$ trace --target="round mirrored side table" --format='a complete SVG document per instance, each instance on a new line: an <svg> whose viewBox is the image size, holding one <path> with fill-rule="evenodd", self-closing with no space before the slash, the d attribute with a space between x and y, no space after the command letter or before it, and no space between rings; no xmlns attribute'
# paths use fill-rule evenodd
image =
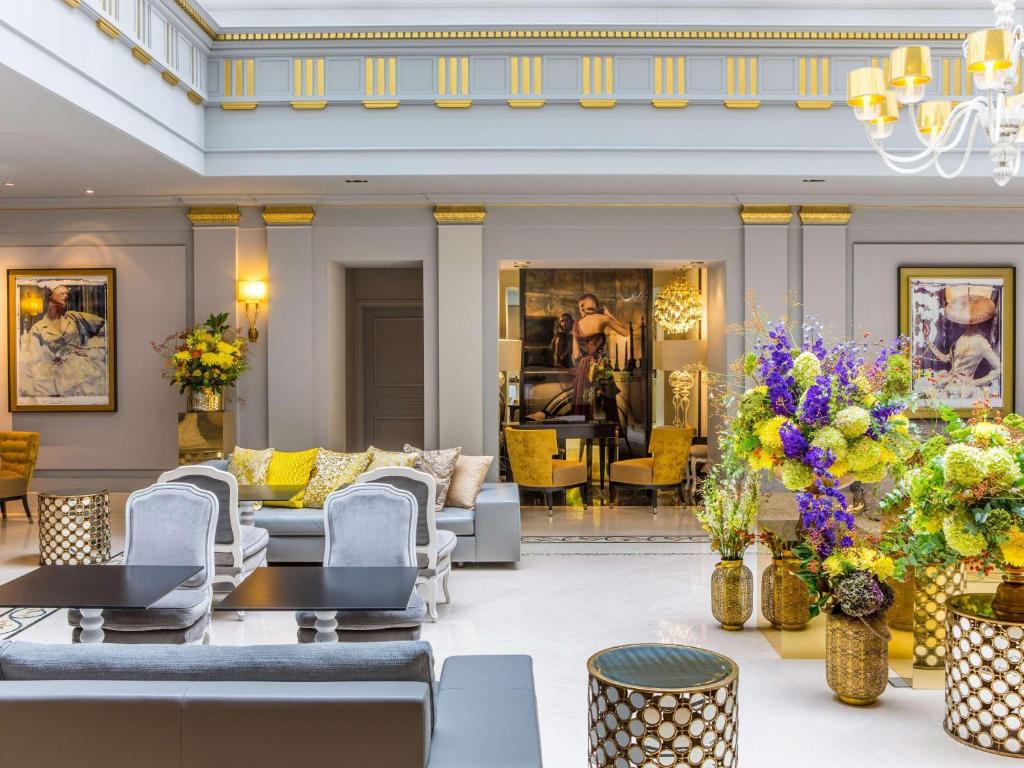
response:
<svg viewBox="0 0 1024 768"><path fill-rule="evenodd" d="M78 565L101 564L110 560L110 500L108 491L91 492L84 490L70 490L59 492L39 492L38 501L40 565Z"/></svg>
<svg viewBox="0 0 1024 768"><path fill-rule="evenodd" d="M716 653L691 646L656 644L640 644L615 647L597 653L588 660L589 684L589 767L596 768L730 768L736 765L738 736L738 666L733 660Z"/></svg>

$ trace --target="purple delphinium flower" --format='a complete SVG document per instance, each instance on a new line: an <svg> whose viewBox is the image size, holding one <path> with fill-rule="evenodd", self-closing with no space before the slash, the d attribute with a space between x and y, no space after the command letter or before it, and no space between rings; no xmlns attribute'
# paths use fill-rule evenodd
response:
<svg viewBox="0 0 1024 768"><path fill-rule="evenodd" d="M820 376L816 378L815 383L808 388L804 396L801 412L802 420L816 426L821 426L827 424L829 420L829 405L832 393L831 386L828 377Z"/></svg>
<svg viewBox="0 0 1024 768"><path fill-rule="evenodd" d="M822 330L820 323L812 322L804 326L804 342L802 346L802 351L809 351L813 353L819 361L824 362L828 355L828 350L824 342Z"/></svg>
<svg viewBox="0 0 1024 768"><path fill-rule="evenodd" d="M781 440L785 456L790 459L798 459L803 460L808 448L808 442L799 429L794 424L786 422L779 429L779 436Z"/></svg>
<svg viewBox="0 0 1024 768"><path fill-rule="evenodd" d="M795 416L797 400L794 393L795 387L795 382L792 376L786 376L776 371L772 371L766 379L766 383L770 403L774 414L789 417Z"/></svg>
<svg viewBox="0 0 1024 768"><path fill-rule="evenodd" d="M885 434L888 421L894 415L902 411L904 408L903 404L896 402L890 402L886 403L876 403L869 411L871 418L871 425L867 431L867 435L872 439L878 441Z"/></svg>

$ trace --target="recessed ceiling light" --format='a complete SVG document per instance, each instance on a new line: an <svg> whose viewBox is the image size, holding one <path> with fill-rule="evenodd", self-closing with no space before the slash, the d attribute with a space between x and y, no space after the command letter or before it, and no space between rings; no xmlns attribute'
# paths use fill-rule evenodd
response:
<svg viewBox="0 0 1024 768"><path fill-rule="evenodd" d="M93 195L95 192L95 190L91 189L85 189L84 192L88 195Z"/></svg>
<svg viewBox="0 0 1024 768"><path fill-rule="evenodd" d="M7 187L15 187L15 183L13 182L4 182L4 186Z"/></svg>
<svg viewBox="0 0 1024 768"><path fill-rule="evenodd" d="M801 181L804 183L825 183L827 179L821 178L808 178Z"/></svg>
<svg viewBox="0 0 1024 768"><path fill-rule="evenodd" d="M368 183L368 179L360 178L352 178L350 179L345 179L345 183L357 183L361 184L364 183Z"/></svg>

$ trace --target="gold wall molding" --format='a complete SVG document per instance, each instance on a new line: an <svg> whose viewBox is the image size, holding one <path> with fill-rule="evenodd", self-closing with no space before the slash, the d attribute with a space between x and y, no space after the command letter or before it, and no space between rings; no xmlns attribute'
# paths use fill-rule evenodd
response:
<svg viewBox="0 0 1024 768"><path fill-rule="evenodd" d="M152 56L138 46L133 46L131 50L132 56L137 60L144 65L148 65L152 60Z"/></svg>
<svg viewBox="0 0 1024 768"><path fill-rule="evenodd" d="M240 219L240 212L238 206L196 206L190 208L187 215L193 226L237 226Z"/></svg>
<svg viewBox="0 0 1024 768"><path fill-rule="evenodd" d="M230 111L250 111L255 110L258 106L256 102L222 102L220 105L223 110Z"/></svg>
<svg viewBox="0 0 1024 768"><path fill-rule="evenodd" d="M761 100L744 99L740 100L732 99L728 99L724 101L724 107L731 109L755 109L759 108L761 104Z"/></svg>
<svg viewBox="0 0 1024 768"><path fill-rule="evenodd" d="M788 205L743 205L740 211L740 216L743 224L760 225L767 224L778 225L790 224L793 216L792 208Z"/></svg>
<svg viewBox="0 0 1024 768"><path fill-rule="evenodd" d="M194 104L198 106L204 104L204 99L200 94L193 90L188 90L186 95L189 100Z"/></svg>
<svg viewBox="0 0 1024 768"><path fill-rule="evenodd" d="M663 108L676 109L688 107L689 101L685 99L653 99L650 104L656 108Z"/></svg>
<svg viewBox="0 0 1024 768"><path fill-rule="evenodd" d="M175 0L175 4L185 13L188 18L202 30L211 40L216 40L218 36L216 31L205 19L191 4L188 0Z"/></svg>
<svg viewBox="0 0 1024 768"><path fill-rule="evenodd" d="M579 104L582 108L593 109L605 109L614 108L617 103L616 99L580 99Z"/></svg>
<svg viewBox="0 0 1024 768"><path fill-rule="evenodd" d="M101 18L96 20L96 25L99 30L112 39L117 39L120 35L120 31L114 26L104 19Z"/></svg>
<svg viewBox="0 0 1024 768"><path fill-rule="evenodd" d="M397 108L400 104L400 100L363 100L362 104L365 109L392 109Z"/></svg>
<svg viewBox="0 0 1024 768"><path fill-rule="evenodd" d="M162 79L170 86L175 87L180 83L179 78L170 72L164 69L161 74Z"/></svg>
<svg viewBox="0 0 1024 768"><path fill-rule="evenodd" d="M545 104L545 99L509 99L507 102L508 106L512 108L542 108Z"/></svg>
<svg viewBox="0 0 1024 768"><path fill-rule="evenodd" d="M436 223L440 225L465 224L483 224L486 218L486 209L483 204L475 205L435 205L433 213Z"/></svg>
<svg viewBox="0 0 1024 768"><path fill-rule="evenodd" d="M798 109L810 110L817 109L830 109L833 105L833 101L825 101L799 100L794 103Z"/></svg>
<svg viewBox="0 0 1024 768"><path fill-rule="evenodd" d="M267 225L311 225L315 217L315 209L310 205L276 205L274 206L265 206L262 212L262 218Z"/></svg>
<svg viewBox="0 0 1024 768"><path fill-rule="evenodd" d="M324 100L319 101L292 101L291 104L292 108L298 110L321 110L326 108L328 102Z"/></svg>
<svg viewBox="0 0 1024 768"><path fill-rule="evenodd" d="M852 216L850 206L830 205L806 205L800 207L799 214L802 224L809 225L828 225L847 224Z"/></svg>
<svg viewBox="0 0 1024 768"><path fill-rule="evenodd" d="M80 0L64 0L65 3L72 8L78 8L80 5Z"/></svg>
<svg viewBox="0 0 1024 768"><path fill-rule="evenodd" d="M450 99L440 99L435 101L435 106L444 109L460 109L469 108L473 103L471 99L460 99L456 100Z"/></svg>

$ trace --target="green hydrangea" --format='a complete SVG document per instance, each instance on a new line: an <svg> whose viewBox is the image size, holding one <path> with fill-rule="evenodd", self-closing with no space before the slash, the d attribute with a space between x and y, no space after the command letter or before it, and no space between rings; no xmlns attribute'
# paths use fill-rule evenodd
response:
<svg viewBox="0 0 1024 768"><path fill-rule="evenodd" d="M879 462L869 467L855 472L855 478L863 483L872 484L877 483L882 481L886 475L888 465L883 462Z"/></svg>
<svg viewBox="0 0 1024 768"><path fill-rule="evenodd" d="M870 414L864 408L857 406L848 406L837 413L834 420L834 426L840 430L846 438L855 438L865 434L871 423Z"/></svg>
<svg viewBox="0 0 1024 768"><path fill-rule="evenodd" d="M753 426L769 418L773 415L766 387L758 386L747 390L740 399L739 412L740 419L747 425Z"/></svg>
<svg viewBox="0 0 1024 768"><path fill-rule="evenodd" d="M812 469L801 461L793 459L787 459L782 463L781 476L782 483L787 489L797 491L806 489L813 481L814 477Z"/></svg>
<svg viewBox="0 0 1024 768"><path fill-rule="evenodd" d="M910 394L912 385L910 360L907 355L892 355L887 361L885 377L882 389L883 398L894 398L905 397Z"/></svg>
<svg viewBox="0 0 1024 768"><path fill-rule="evenodd" d="M942 521L936 517L927 514L920 510L916 510L911 513L910 520L910 526L914 533L923 534L931 534L938 533L942 528Z"/></svg>
<svg viewBox="0 0 1024 768"><path fill-rule="evenodd" d="M943 522L943 532L948 546L963 557L975 557L981 555L986 550L986 540L980 533L972 533L968 531L966 526L967 520L965 513L957 512L947 516Z"/></svg>
<svg viewBox="0 0 1024 768"><path fill-rule="evenodd" d="M922 444L920 451L923 459L927 462L944 454L947 446L947 441L942 435L934 435Z"/></svg>
<svg viewBox="0 0 1024 768"><path fill-rule="evenodd" d="M815 379L822 374L821 364L817 357L811 351L806 351L799 354L794 361L793 366L793 375L796 382L801 390L805 390L815 383Z"/></svg>
<svg viewBox="0 0 1024 768"><path fill-rule="evenodd" d="M1006 444L1009 437L1007 430L1000 425L989 422L980 422L970 427L971 441L976 445L980 447L992 447Z"/></svg>
<svg viewBox="0 0 1024 768"><path fill-rule="evenodd" d="M827 426L818 430L811 442L811 446L820 448L824 450L830 450L834 454L836 461L841 461L845 460L848 450L848 443L840 430L831 426Z"/></svg>
<svg viewBox="0 0 1024 768"><path fill-rule="evenodd" d="M926 505L934 486L932 480L932 470L918 467L908 471L903 480L903 485L907 490L911 506L919 508Z"/></svg>
<svg viewBox="0 0 1024 768"><path fill-rule="evenodd" d="M1003 424L1007 427L1017 430L1024 431L1024 417L1015 413L1010 413L1003 418Z"/></svg>
<svg viewBox="0 0 1024 768"><path fill-rule="evenodd" d="M862 437L850 443L845 461L851 471L858 472L873 466L879 462L881 451L881 444L867 437Z"/></svg>
<svg viewBox="0 0 1024 768"><path fill-rule="evenodd" d="M985 460L985 455L981 449L967 444L958 443L950 446L945 453L944 468L944 478L946 482L963 488L970 488L981 482L987 476L987 468Z"/></svg>
<svg viewBox="0 0 1024 768"><path fill-rule="evenodd" d="M990 540L997 542L1002 541L1015 523L1014 515L1008 510L1001 508L996 508L989 513L984 525L987 536Z"/></svg>
<svg viewBox="0 0 1024 768"><path fill-rule="evenodd" d="M1016 460L1005 448L995 447L984 450L984 458L987 468L988 477L997 485L1002 488L1012 487L1021 477L1021 471Z"/></svg>

